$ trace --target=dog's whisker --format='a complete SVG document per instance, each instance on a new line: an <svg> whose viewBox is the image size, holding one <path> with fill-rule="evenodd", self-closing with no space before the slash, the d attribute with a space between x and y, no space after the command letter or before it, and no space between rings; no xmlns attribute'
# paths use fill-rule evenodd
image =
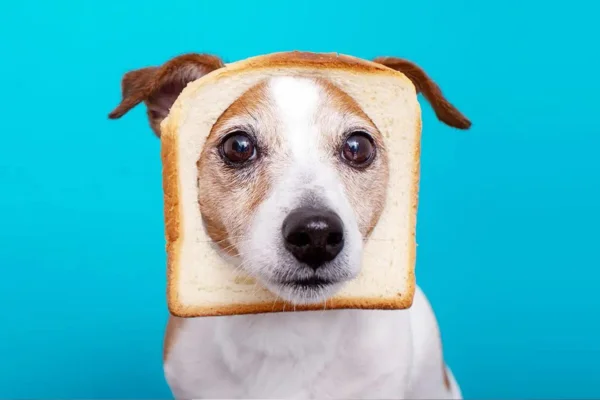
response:
<svg viewBox="0 0 600 400"><path fill-rule="evenodd" d="M259 290L263 289L258 283L258 281L255 281L252 293L252 296L255 296L258 292Z"/></svg>
<svg viewBox="0 0 600 400"><path fill-rule="evenodd" d="M224 247L223 250L225 251L229 249L233 248L242 244L246 243L247 242L243 240L236 243L232 243L228 246ZM216 243L218 242L214 242L212 243Z"/></svg>
<svg viewBox="0 0 600 400"><path fill-rule="evenodd" d="M238 235L236 236L228 236L227 238L220 240L216 241L211 239L207 240L202 240L196 242L200 243L216 243L216 244L220 243L237 239L243 238L246 236L244 235Z"/></svg>
<svg viewBox="0 0 600 400"><path fill-rule="evenodd" d="M247 275L249 275L242 269L250 263L246 261L245 261L237 265L233 270L233 272L236 277L243 277Z"/></svg>
<svg viewBox="0 0 600 400"><path fill-rule="evenodd" d="M225 247L221 249L221 251L226 252L231 249L236 248L241 245L245 244L250 241L248 240L241 240L243 241L239 241L236 243L230 244L230 245ZM216 242L211 242L214 243L218 243ZM239 254L238 255L239 257Z"/></svg>
<svg viewBox="0 0 600 400"><path fill-rule="evenodd" d="M247 275L249 274L245 273L244 268L250 263L246 261L244 262L243 262L234 268L234 273L237 274L238 277L241 277L241 275Z"/></svg>

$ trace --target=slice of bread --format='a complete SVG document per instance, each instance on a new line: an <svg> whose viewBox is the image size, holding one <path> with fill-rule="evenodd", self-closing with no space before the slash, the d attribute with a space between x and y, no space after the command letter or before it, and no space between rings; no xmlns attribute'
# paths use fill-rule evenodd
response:
<svg viewBox="0 0 600 400"><path fill-rule="evenodd" d="M168 306L171 314L182 317L190 317L323 309L355 308L360 309L403 309L411 306L415 287L414 271L416 249L415 236L420 154L421 113L414 85L405 75L380 64L343 55L290 52L255 57L227 65L189 84L177 99L161 126L162 157L168 263ZM204 229L197 200L199 191L196 165L206 138L220 115L244 92L264 79L284 75L318 77L329 80L352 97L382 132L389 153L390 173L386 204L379 221L365 245L361 273L324 304L294 306L279 299L251 279L244 278L218 254Z"/></svg>

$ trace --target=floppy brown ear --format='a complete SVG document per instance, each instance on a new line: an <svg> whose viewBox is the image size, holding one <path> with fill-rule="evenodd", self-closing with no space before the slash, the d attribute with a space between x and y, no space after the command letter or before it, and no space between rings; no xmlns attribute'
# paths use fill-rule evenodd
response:
<svg viewBox="0 0 600 400"><path fill-rule="evenodd" d="M413 63L399 58L389 57L378 57L372 61L388 67L404 74L412 81L418 93L422 93L425 98L431 105L438 119L450 126L460 129L469 129L472 123L456 108L445 98L437 84L419 67Z"/></svg>
<svg viewBox="0 0 600 400"><path fill-rule="evenodd" d="M128 72L123 76L121 84L122 92L122 101L109 115L109 119L118 119L143 101L146 105L148 118L152 129L156 135L160 137L160 122L167 116L172 105L187 84L215 70L224 66L222 60L217 57L209 55L192 53L179 56L158 67L148 67Z"/></svg>

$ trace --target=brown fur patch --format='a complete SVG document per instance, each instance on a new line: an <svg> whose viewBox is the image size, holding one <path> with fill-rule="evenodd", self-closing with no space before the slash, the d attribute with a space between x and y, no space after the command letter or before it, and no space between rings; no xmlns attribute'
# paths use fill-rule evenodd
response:
<svg viewBox="0 0 600 400"><path fill-rule="evenodd" d="M170 109L176 99L188 83L224 66L223 62L217 57L205 54L186 54L174 58L160 67L148 67L128 72L123 76L121 84L122 92L122 102L109 114L109 118L114 119L120 118L133 108L142 102L146 103L148 120L155 135L160 136L160 123L167 116Z"/></svg>
<svg viewBox="0 0 600 400"><path fill-rule="evenodd" d="M366 121L375 129L376 129L374 124L364 111L352 97L328 80L321 78L315 80L324 90L331 105L338 109L341 112L345 114L352 114Z"/></svg>
<svg viewBox="0 0 600 400"><path fill-rule="evenodd" d="M443 373L444 384L445 388L449 391L451 390L451 385L447 371L446 367L444 363L442 363Z"/></svg>
<svg viewBox="0 0 600 400"><path fill-rule="evenodd" d="M199 204L209 236L223 251L232 256L238 255L237 244L249 219L258 205L263 201L270 188L270 181L267 166L258 159L256 163L240 171L227 167L219 156L218 148L224 136L233 130L247 129L249 121L260 124L263 129L272 129L275 125L274 115L270 112L265 93L267 84L261 83L248 90L233 103L228 108L218 119L212 128L206 143L197 163L199 182ZM274 135L261 135L257 145L260 159L262 150L273 144L263 142Z"/></svg>

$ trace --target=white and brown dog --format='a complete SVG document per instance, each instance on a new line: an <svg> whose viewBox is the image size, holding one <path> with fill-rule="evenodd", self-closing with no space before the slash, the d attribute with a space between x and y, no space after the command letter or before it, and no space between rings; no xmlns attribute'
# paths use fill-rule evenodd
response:
<svg viewBox="0 0 600 400"><path fill-rule="evenodd" d="M301 303L316 295L324 299L334 294L338 283L359 272L363 239L377 222L384 200L387 160L377 152L382 140L380 133L352 98L327 81L292 77L277 77L251 88L225 111L214 126L198 162L198 172L205 188L198 202L210 236L226 258L262 281L271 291L292 302ZM443 357L437 320L423 292L417 287L412 308L402 311L338 310L182 319L170 316L164 345L164 368L168 384L176 398L447 399L461 398L461 392ZM218 57L190 53L173 59L161 67L150 67L127 73L122 80L123 101L109 116L117 119L141 102L146 104L151 127L160 137L160 123L186 84L224 65ZM445 99L438 87L419 67L401 59L383 58L375 60L407 75L433 107L442 122L466 130L471 123ZM342 149L340 157L330 157L332 147ZM351 169L363 170L359 180ZM284 239L273 242L272 238L283 233ZM285 282L272 277L286 277Z"/></svg>

